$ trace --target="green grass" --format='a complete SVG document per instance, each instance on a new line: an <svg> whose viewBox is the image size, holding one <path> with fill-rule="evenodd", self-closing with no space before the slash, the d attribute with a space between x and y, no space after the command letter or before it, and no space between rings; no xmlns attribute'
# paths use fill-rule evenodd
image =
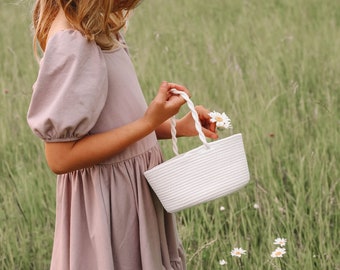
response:
<svg viewBox="0 0 340 270"><path fill-rule="evenodd" d="M340 159L339 127L340 123L340 2L332 0L243 1L221 0L208 1L146 0L137 8L126 36L141 84L149 102L156 91L161 80L183 83L191 90L194 104L203 104L213 110L224 111L231 117L235 133L242 132L251 174L251 182L239 192L224 198L178 213L178 227L187 253L188 269L317 269L340 269L339 241L340 211L339 163ZM31 93L31 87L36 77L37 65L33 57L30 27L30 1L2 0L0 4L0 240L0 269L47 269L49 264L54 226L55 177L46 166L41 142L33 136L26 123L26 113ZM287 254L281 259L271 259L270 254L275 249L273 242L276 237L287 238ZM197 138L180 138L179 151L186 151L200 144ZM231 257L230 252L235 246L247 249L247 255L240 258ZM167 158L172 156L170 142L161 141ZM219 265L220 258L229 262L224 266ZM252 207L257 202L259 209ZM229 133L221 133L222 138ZM220 206L226 209L220 212Z"/></svg>

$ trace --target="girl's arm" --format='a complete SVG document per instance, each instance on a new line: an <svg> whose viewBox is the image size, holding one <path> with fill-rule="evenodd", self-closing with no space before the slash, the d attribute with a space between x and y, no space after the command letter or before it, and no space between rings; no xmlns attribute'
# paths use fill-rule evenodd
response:
<svg viewBox="0 0 340 270"><path fill-rule="evenodd" d="M88 167L90 167L103 161L122 151L128 146L138 141L153 131L162 123L178 112L181 106L185 103L184 99L177 95L173 95L169 90L173 88L189 93L185 87L175 84L163 82L156 97L151 103L144 116L136 121L122 127L98 134L90 135L76 141L68 142L45 142L45 151L47 162L52 171L57 174L61 174Z"/></svg>
<svg viewBox="0 0 340 270"><path fill-rule="evenodd" d="M88 167L90 167L101 162L102 161L107 159L118 153L131 144L141 139L153 131L153 126L145 117L123 127L101 133L87 136L79 140L70 142L45 142L45 153L48 165L53 172L57 174L61 174Z"/></svg>

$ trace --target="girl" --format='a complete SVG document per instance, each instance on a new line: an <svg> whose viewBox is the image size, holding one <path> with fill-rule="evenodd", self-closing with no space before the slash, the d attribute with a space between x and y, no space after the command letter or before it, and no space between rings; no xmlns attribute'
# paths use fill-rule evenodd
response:
<svg viewBox="0 0 340 270"><path fill-rule="evenodd" d="M57 194L56 225L51 265L51 269L64 270L138 270L185 269L185 260L183 250L176 231L175 216L166 212L146 182L142 173L163 161L157 139L170 138L169 118L176 113L185 102L181 97L171 94L169 90L173 88L189 93L185 87L174 83L162 82L157 95L148 107L147 107L120 31L125 24L130 11L138 4L139 0L37 0L33 15L35 35L34 44L39 44L44 54L40 62L39 74L33 88L33 93L28 113L28 122L33 132L45 142L45 153L48 165L57 175ZM177 122L178 136L192 136L196 135L193 121L189 113ZM216 138L215 125L209 122L208 110L201 106L197 108L206 137Z"/></svg>

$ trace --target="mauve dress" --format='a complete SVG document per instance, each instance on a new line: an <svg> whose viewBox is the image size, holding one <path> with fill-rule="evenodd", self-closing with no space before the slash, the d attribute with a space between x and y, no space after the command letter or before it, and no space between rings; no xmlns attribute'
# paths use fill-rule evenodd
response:
<svg viewBox="0 0 340 270"><path fill-rule="evenodd" d="M143 172L162 162L162 155L155 134L152 133L108 160L92 167L75 171L57 176L56 201L56 222L51 269L64 270L171 270L181 270L186 268L184 254L176 229L175 216L166 212L144 178ZM76 30L64 30L55 34L49 41L40 65L40 70L33 88L33 93L27 117L29 125L35 134L46 142L64 142L78 140L87 135L99 133L125 125L143 116L147 107L133 66L126 49L120 48L110 51L103 51L93 42L88 41Z"/></svg>

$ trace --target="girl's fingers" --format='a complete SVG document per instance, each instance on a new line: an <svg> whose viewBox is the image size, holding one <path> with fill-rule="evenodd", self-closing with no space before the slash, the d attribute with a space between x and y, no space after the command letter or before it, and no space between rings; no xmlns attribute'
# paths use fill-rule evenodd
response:
<svg viewBox="0 0 340 270"><path fill-rule="evenodd" d="M179 95L171 93L170 90L174 88L179 91L184 91L190 98L190 92L185 86L174 83L170 83L165 81L163 81L159 87L159 91L155 99L163 106L163 110L167 110L171 115L176 114L181 106L187 102ZM218 138L218 135L216 133L216 123L211 123L209 115L210 111L204 107L199 105L200 106L195 106L195 110L197 111L202 127L204 133L206 137L214 139Z"/></svg>
<svg viewBox="0 0 340 270"><path fill-rule="evenodd" d="M163 81L160 86L158 92L158 93L155 98L156 99L158 98L162 100L166 100L170 97L168 96L169 94L169 86L168 82L164 81Z"/></svg>
<svg viewBox="0 0 340 270"><path fill-rule="evenodd" d="M218 135L214 132L208 129L204 128L202 128L202 130L205 136L212 139L217 139L218 137Z"/></svg>
<svg viewBox="0 0 340 270"><path fill-rule="evenodd" d="M175 88L176 90L185 92L190 98L191 96L190 92L185 86L174 83L168 83L169 87L170 87L169 90Z"/></svg>
<svg viewBox="0 0 340 270"><path fill-rule="evenodd" d="M174 88L180 91L183 91L187 93L188 94L189 92L185 87L174 83L169 83L165 81L163 81L160 86L159 89L159 91L156 97L163 101L169 101L170 99L174 101L177 104L178 101L180 105L182 105L186 102L185 101L181 96L171 93L170 90Z"/></svg>
<svg viewBox="0 0 340 270"><path fill-rule="evenodd" d="M216 123L213 123L209 120L211 119L210 114L209 116L210 111L204 107L200 105L199 105L195 107L195 109L197 112L199 116L199 118L203 127L211 131L212 132L216 133Z"/></svg>

